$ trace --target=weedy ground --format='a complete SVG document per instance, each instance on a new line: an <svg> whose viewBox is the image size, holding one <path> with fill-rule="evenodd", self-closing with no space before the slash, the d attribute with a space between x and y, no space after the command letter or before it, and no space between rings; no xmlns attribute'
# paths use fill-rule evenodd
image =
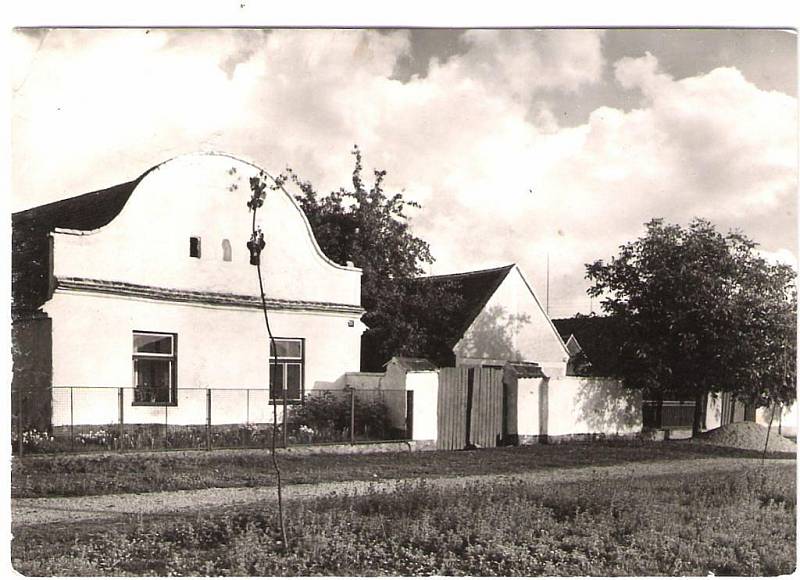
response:
<svg viewBox="0 0 800 580"><path fill-rule="evenodd" d="M457 452L391 453L356 455L330 455L280 456L284 480L287 484L361 480L471 475L487 473L508 474L575 467L613 465L633 462L714 457L760 457L758 452L698 445L680 441L665 442L620 441L602 443L539 445ZM206 451L30 456L14 459L12 466L12 498L76 496L199 489L218 487L255 487L272 485L274 481L268 450L217 450ZM795 458L795 454L771 454L770 457Z"/></svg>
<svg viewBox="0 0 800 580"><path fill-rule="evenodd" d="M266 576L289 575L572 575L772 575L792 573L795 566L795 465L769 465L737 472L638 477L624 483L603 477L545 488L520 479L443 489L421 482L404 485L394 492L353 497L333 496L289 503L287 517L290 546L285 550L278 540L273 506L253 505L201 513L129 519L114 523L50 526L19 530L12 543L12 562L16 570L27 575L177 575Z"/></svg>

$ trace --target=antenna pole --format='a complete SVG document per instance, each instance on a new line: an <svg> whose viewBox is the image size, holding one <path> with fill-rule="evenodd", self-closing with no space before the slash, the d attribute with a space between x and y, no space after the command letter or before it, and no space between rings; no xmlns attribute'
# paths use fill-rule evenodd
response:
<svg viewBox="0 0 800 580"><path fill-rule="evenodd" d="M549 317L549 292L550 288L549 273L549 252L547 253L546 272L546 312Z"/></svg>

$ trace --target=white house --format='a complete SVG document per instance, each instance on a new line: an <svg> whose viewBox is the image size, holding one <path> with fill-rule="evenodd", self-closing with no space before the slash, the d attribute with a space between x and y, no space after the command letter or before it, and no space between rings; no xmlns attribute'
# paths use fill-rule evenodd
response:
<svg viewBox="0 0 800 580"><path fill-rule="evenodd" d="M126 423L159 422L168 412L170 424L204 423L207 410L207 389L212 389L214 424L272 420L267 383L269 350L256 273L246 246L250 236L252 215L246 204L251 195L249 179L262 171L252 164L224 154L202 153L177 157L152 168L135 181L13 214L12 274L14 362L13 387L36 390L36 410L27 412L52 425L112 423L122 414ZM277 375L292 400L300 399L304 391L329 386L347 372L358 370L361 332L360 269L334 263L321 252L306 218L292 196L280 189L268 190L264 206L258 212L257 225L263 230L266 243L261 259L272 332L276 337L279 357Z"/></svg>
<svg viewBox="0 0 800 580"><path fill-rule="evenodd" d="M519 267L514 264L495 269L439 277L458 283L470 302L467 319L468 324L453 348L457 365L501 366L507 362L529 362L538 364L546 377L561 377L565 375L570 353Z"/></svg>

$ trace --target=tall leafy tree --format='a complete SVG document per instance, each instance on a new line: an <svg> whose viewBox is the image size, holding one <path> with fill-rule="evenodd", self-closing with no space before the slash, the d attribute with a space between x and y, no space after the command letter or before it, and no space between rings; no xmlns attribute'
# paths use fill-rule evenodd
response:
<svg viewBox="0 0 800 580"><path fill-rule="evenodd" d="M795 273L790 266L768 264L756 251L757 244L738 232L719 233L709 221L695 218L686 228L655 219L646 224L646 235L620 247L619 255L606 264L602 259L587 265L587 278L593 282L588 294L600 298L603 309L617 321L614 340L618 351L614 373L623 379L626 385L655 395L676 394L696 400L693 432L700 431L701 403L709 392L728 391L743 400L759 405L788 403L794 399L796 347L796 306Z"/></svg>
<svg viewBox="0 0 800 580"><path fill-rule="evenodd" d="M350 261L362 269L362 304L366 312L362 319L368 327L362 338L362 369L377 370L393 355L426 356L438 359L447 355L447 321L463 304L454 286L428 285L417 279L424 271L424 266L434 261L429 245L410 231L407 209L420 207L417 203L405 199L402 193L387 194L384 190L385 171L373 171L374 180L371 186L364 181L361 151L356 146L353 151L355 164L352 175L352 188L342 188L322 197L310 182L302 179L290 169L283 178L294 183L301 192L296 198L308 218L318 243L325 254L335 262L344 264Z"/></svg>

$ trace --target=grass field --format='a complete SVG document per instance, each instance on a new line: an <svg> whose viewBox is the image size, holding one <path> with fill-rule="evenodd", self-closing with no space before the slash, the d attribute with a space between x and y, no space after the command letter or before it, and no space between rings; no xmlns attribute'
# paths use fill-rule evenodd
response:
<svg viewBox="0 0 800 580"><path fill-rule="evenodd" d="M366 455L331 455L281 456L280 461L286 483L311 483L382 478L407 478L481 474L486 473L511 474L529 471L646 461L711 457L760 457L757 452L703 446L677 441L673 442L630 442L548 445L457 452L389 453ZM164 491L218 487L270 486L274 481L269 456L265 450L209 451L39 456L14 459L12 466L12 497L84 496L114 493ZM784 453L775 457L795 457Z"/></svg>
<svg viewBox="0 0 800 580"><path fill-rule="evenodd" d="M253 505L192 514L127 519L115 523L44 526L18 530L11 547L14 568L25 575L258 575L604 575L772 575L792 573L795 565L795 466L768 464L766 468L734 472L633 478L626 482L601 478L549 487L518 480L443 489L422 482L405 485L395 492L354 497L331 496L289 503L287 514L290 547L285 551L276 537L274 505Z"/></svg>

